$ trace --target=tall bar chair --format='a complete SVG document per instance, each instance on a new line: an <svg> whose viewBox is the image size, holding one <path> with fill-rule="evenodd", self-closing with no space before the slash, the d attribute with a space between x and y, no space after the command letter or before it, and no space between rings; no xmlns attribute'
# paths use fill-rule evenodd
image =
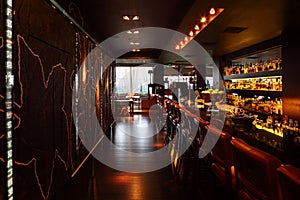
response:
<svg viewBox="0 0 300 200"><path fill-rule="evenodd" d="M253 147L249 145L241 139L233 138L231 142L233 147L234 157L234 161L235 171L237 179L237 198L243 200L281 200L281 191L280 193L278 178L276 170L281 165L281 161L277 158L263 151Z"/></svg>
<svg viewBox="0 0 300 200"><path fill-rule="evenodd" d="M288 200L299 199L300 197L300 169L295 167L296 166L288 165L281 165L277 170L282 195L282 199L284 200Z"/></svg>
<svg viewBox="0 0 300 200"><path fill-rule="evenodd" d="M234 162L232 144L231 146L231 142L232 136L222 131L218 133L219 130L211 128L211 132L214 134L220 134L219 140L218 141L212 150L211 154L212 156L212 162L211 169L213 173L218 180L224 187L225 194L226 198L230 199L234 196L235 182Z"/></svg>

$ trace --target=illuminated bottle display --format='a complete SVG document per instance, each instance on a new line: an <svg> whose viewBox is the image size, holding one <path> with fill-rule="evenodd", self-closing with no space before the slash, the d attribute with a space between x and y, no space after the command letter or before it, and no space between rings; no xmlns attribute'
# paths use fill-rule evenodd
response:
<svg viewBox="0 0 300 200"><path fill-rule="evenodd" d="M272 71L277 70L281 70L282 68L282 62L281 58L276 59L270 60L263 62L253 62L255 63L246 62L243 64L233 64L232 66L226 67L224 69L224 75L227 76L239 74L245 74L261 72Z"/></svg>
<svg viewBox="0 0 300 200"><path fill-rule="evenodd" d="M282 77L280 76L273 76L271 77L264 77L250 78L236 79L226 80L224 83L225 88L228 89L233 89L252 90L256 90L275 91L282 91Z"/></svg>

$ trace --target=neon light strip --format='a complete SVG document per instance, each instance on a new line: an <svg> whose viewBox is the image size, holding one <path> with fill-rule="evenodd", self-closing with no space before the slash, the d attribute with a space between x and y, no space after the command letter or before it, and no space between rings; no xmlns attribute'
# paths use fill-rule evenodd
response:
<svg viewBox="0 0 300 200"><path fill-rule="evenodd" d="M80 45L79 40L79 33L76 32L75 35L75 71L76 71L74 80L75 90L73 87L73 91L75 94L75 114L76 118L74 119L75 123L75 127L78 127L78 91L78 86L79 86L78 82L78 78L79 62L80 51L79 50ZM77 160L79 157L79 133L77 128L75 128L75 142L76 154Z"/></svg>
<svg viewBox="0 0 300 200"><path fill-rule="evenodd" d="M13 0L6 0L4 4L5 9L4 10L5 14L4 15L4 20L5 24L4 28L5 40L2 39L2 45L4 42L5 52L5 77L6 81L5 86L6 84L5 105L5 111L6 133L6 160L7 158L6 167L6 199L13 200L13 152L12 141L13 143L12 132L13 129L12 124L12 91L14 84L14 79L12 70L13 54Z"/></svg>

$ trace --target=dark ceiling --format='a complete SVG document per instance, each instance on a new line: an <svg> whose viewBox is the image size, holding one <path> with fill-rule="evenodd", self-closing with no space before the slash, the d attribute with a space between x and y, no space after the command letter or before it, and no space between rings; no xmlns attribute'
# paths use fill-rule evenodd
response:
<svg viewBox="0 0 300 200"><path fill-rule="evenodd" d="M286 16L287 10L286 6L289 1L283 0L83 0L72 0L81 13L85 29L99 42L100 42L120 32L134 28L145 27L160 27L172 29L187 34L204 13L208 11L210 7L221 7L225 9L219 16L194 38L198 42L206 49L210 51L215 55L224 55L278 36L280 36L288 20ZM160 54L156 49L152 57L159 57L165 63L171 63L177 60L176 56L166 53ZM122 21L122 15L140 15L140 21ZM143 51L136 53L130 53L126 56L143 56ZM246 29L239 33L232 33L238 27ZM149 49L145 55L150 56Z"/></svg>

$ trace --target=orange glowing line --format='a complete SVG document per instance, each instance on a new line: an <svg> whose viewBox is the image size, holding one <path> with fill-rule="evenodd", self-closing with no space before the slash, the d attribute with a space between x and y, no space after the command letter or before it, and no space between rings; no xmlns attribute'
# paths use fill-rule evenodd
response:
<svg viewBox="0 0 300 200"><path fill-rule="evenodd" d="M17 118L18 120L18 124L14 127L14 131L15 130L20 127L21 123L21 118L14 113L13 112L13 116Z"/></svg>
<svg viewBox="0 0 300 200"><path fill-rule="evenodd" d="M3 36L0 36L1 42L0 49L3 48L4 44L4 41Z"/></svg>
<svg viewBox="0 0 300 200"><path fill-rule="evenodd" d="M0 137L0 139L3 139L4 138L4 134L3 133Z"/></svg>
<svg viewBox="0 0 300 200"><path fill-rule="evenodd" d="M41 72L44 87L47 89L51 77L52 77L53 73L56 68L60 69L64 72L63 95L63 104L61 109L65 116L68 139L71 137L70 131L72 128L72 122L71 124L72 117L72 113L70 114L70 121L65 108L65 104L66 82L67 70L63 67L61 63L52 66L50 73L46 76L44 71L44 67L41 59L38 54L33 51L25 40L22 36L18 34L17 36L18 52L18 75L20 87L20 103L14 101L13 104L17 106L18 108L22 108L23 104L23 85L21 77L21 40L33 56L37 58L41 68ZM43 191L37 171L37 158L32 158L29 162L25 163L15 161L15 164L21 166L28 166L34 163L34 172L37 183L41 193L44 199L48 199L53 179L53 174L55 166L55 161L57 157L64 165L66 172L69 167L69 161L70 159L72 169L73 171L73 160L71 156L70 157L72 145L68 141L68 157L67 162L60 156L58 151L56 148L54 158L52 162L52 166L49 185L47 189L47 194ZM83 56L85 56L90 46L88 48L84 48L79 52L81 60L84 60ZM13 114L19 121L16 127L14 127L14 130L20 127L21 123L21 118L15 114ZM71 74L70 83L70 88L73 89L72 77L76 71L74 69ZM83 39L84 47L88 45L85 45L86 39ZM0 136L0 139L4 138L4 134ZM6 98L2 95L0 95L0 98ZM4 162L4 158L0 158L1 161ZM2 41L1 49L3 46L3 38ZM83 144L80 140L79 145ZM90 156L88 155L84 160ZM72 174L75 175L76 171ZM84 61L88 63L88 60ZM1 109L0 111L5 112ZM89 73L89 71L86 72Z"/></svg>
<svg viewBox="0 0 300 200"><path fill-rule="evenodd" d="M44 191L43 191L37 171L37 160L36 158L32 158L29 162L25 163L16 161L13 162L17 165L20 166L28 167L27 166L31 165L31 163L34 163L34 172L41 194L44 200L49 198L50 190L52 185L53 179L53 174L55 166L55 162L56 158L60 158L59 159L64 165L67 172L67 166L65 162L61 157L59 154L57 149L56 149L54 158L52 162L52 166L50 178L49 185L47 189L47 191L46 195Z"/></svg>
<svg viewBox="0 0 300 200"><path fill-rule="evenodd" d="M23 84L21 80L21 49L20 45L21 41L22 39L22 41L31 53L33 56L37 58L41 68L43 84L46 89L48 88L49 80L50 82L50 77L52 77L54 70L57 68L63 71L64 72L63 93L63 104L61 109L64 114L66 121L66 126L67 130L68 140L70 139L70 132L72 125L72 124L69 120L67 113L65 109L65 100L66 86L66 82L67 70L63 67L61 63L52 66L51 70L47 77L45 76L44 67L40 58L38 54L37 54L33 51L25 40L21 35L17 35L18 49L18 73L20 88L20 103L14 102L13 103L19 108L23 107ZM59 154L57 148L55 151L55 156L52 162L53 162L52 167L50 180L46 195L41 186L39 177L37 171L36 162L36 158L32 158L32 160L27 163L23 163L15 161L16 164L22 166L27 166L34 162L34 171L35 175L41 194L42 195L44 199L48 199L50 191L52 185L54 168L55 168L55 161L57 157L63 164L66 170L67 171L69 167L69 161L71 149L72 147L70 143L68 141L68 155L67 164L66 162ZM16 127L14 127L14 130L18 128L21 124L21 118L14 114L14 115L19 121ZM0 97L4 99L4 95L0 95ZM72 119L72 112L71 115L70 119ZM73 169L73 163L72 163L71 164L71 165ZM71 162L73 161L71 157ZM71 78L73 75L72 73Z"/></svg>
<svg viewBox="0 0 300 200"><path fill-rule="evenodd" d="M74 82L75 80L75 78L73 79L74 73L75 75L75 71L74 69L71 73L70 78L71 76L70 81L70 86L71 90L73 90L74 84L73 80Z"/></svg>
<svg viewBox="0 0 300 200"><path fill-rule="evenodd" d="M5 163L5 162L4 158L0 157L0 161L4 163Z"/></svg>

